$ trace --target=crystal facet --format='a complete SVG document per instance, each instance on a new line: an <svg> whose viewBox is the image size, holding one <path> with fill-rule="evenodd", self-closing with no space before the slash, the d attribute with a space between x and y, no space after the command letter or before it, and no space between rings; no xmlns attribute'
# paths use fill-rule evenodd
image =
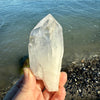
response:
<svg viewBox="0 0 100 100"><path fill-rule="evenodd" d="M32 71L38 80L43 80L44 84L46 87L48 91L58 91L59 81L61 67L63 54L64 50L63 43L63 34L61 25L59 24L51 14L49 14L39 22L33 29L30 34L28 49L29 51L29 55L30 67Z"/></svg>

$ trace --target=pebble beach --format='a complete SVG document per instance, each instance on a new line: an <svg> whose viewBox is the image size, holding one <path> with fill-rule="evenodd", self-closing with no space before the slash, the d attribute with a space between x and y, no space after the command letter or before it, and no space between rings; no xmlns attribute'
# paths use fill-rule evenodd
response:
<svg viewBox="0 0 100 100"><path fill-rule="evenodd" d="M87 59L83 59L78 62L72 62L69 66L65 67L62 68L62 71L65 71L67 73L68 77L67 83L65 85L66 92L66 96L65 100L100 100L100 56L94 55L96 56L93 56ZM9 89L16 83L19 78L17 77L15 78L14 78L12 82L9 86L10 87L0 89L0 100L3 100L3 98L6 94Z"/></svg>
<svg viewBox="0 0 100 100"><path fill-rule="evenodd" d="M64 100L100 100L100 56L96 56L98 55L94 56L91 58L82 60L79 62L74 62L68 67L62 69L62 71L63 71L67 72L68 76L68 80L65 86L66 90L66 99Z"/></svg>

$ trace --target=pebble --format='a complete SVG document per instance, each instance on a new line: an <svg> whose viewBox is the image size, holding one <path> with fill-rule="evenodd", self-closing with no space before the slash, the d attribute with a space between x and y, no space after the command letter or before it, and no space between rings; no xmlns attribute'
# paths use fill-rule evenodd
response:
<svg viewBox="0 0 100 100"><path fill-rule="evenodd" d="M81 92L81 89L80 89L77 91Z"/></svg>

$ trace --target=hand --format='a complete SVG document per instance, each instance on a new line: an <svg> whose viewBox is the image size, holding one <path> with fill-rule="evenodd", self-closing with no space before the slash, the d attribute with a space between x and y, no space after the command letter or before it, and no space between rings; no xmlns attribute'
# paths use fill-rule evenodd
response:
<svg viewBox="0 0 100 100"><path fill-rule="evenodd" d="M45 87L42 81L40 80L36 80L35 76L34 76L29 68L24 68L24 76L22 76L20 80L14 85L6 95L4 99L5 100L64 100L66 93L64 86L64 84L65 84L67 80L67 76L65 72L61 72L59 86L59 90L56 92L50 92L46 89L45 88Z"/></svg>

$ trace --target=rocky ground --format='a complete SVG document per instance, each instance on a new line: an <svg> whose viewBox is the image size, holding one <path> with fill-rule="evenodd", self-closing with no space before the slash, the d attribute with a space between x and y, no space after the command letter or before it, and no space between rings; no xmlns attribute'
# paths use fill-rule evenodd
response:
<svg viewBox="0 0 100 100"><path fill-rule="evenodd" d="M12 85L7 88L1 89L0 90L0 100L3 100L3 98L6 94L9 89L10 89Z"/></svg>
<svg viewBox="0 0 100 100"><path fill-rule="evenodd" d="M70 64L70 65L63 68L62 67L62 71L63 71L67 72L68 76L68 80L65 86L67 94L66 95L66 99L64 100L100 100L100 56L93 56L93 57L86 59L82 59L81 61L75 62L75 61ZM5 95L9 89L13 86L15 81L10 85L10 86L4 89L0 89L0 100L2 100Z"/></svg>
<svg viewBox="0 0 100 100"><path fill-rule="evenodd" d="M100 100L100 57L98 56L94 56L94 57L87 59L82 60L79 62L74 62L69 66L65 68L62 69L62 71L66 71L68 75L68 80L65 86L67 92L66 96L66 100Z"/></svg>
<svg viewBox="0 0 100 100"><path fill-rule="evenodd" d="M11 79L8 87L0 89L0 100L4 100L3 99L6 94L15 83L16 85L17 80L18 81L20 77L18 76L13 76L15 77L11 77L13 78Z"/></svg>

